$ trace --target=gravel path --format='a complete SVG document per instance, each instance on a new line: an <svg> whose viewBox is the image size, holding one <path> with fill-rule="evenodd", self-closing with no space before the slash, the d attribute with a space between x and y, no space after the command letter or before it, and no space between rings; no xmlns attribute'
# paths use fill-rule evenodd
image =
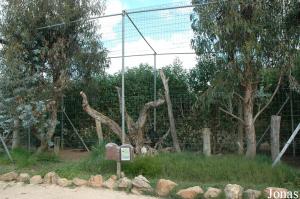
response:
<svg viewBox="0 0 300 199"><path fill-rule="evenodd" d="M87 187L67 188L60 187L55 185L34 185L26 184L26 185L19 183L8 183L0 182L0 199L156 199L155 197L143 196L134 195L123 192L112 191L105 189L95 189Z"/></svg>

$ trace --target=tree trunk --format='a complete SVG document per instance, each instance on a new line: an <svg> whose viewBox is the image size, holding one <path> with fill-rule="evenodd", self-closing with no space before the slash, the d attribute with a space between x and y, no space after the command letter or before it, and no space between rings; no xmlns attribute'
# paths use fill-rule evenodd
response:
<svg viewBox="0 0 300 199"><path fill-rule="evenodd" d="M238 154L243 154L244 152L244 124L240 121L239 120L238 127ZM243 105L241 101L239 101L238 110L238 117L242 118L243 116Z"/></svg>
<svg viewBox="0 0 300 199"><path fill-rule="evenodd" d="M179 152L181 151L180 146L178 141L177 132L176 134L175 120L173 114L172 104L169 93L168 79L165 76L162 69L161 71L160 69L160 74L164 87L165 93L165 97L168 109L168 113L170 125L170 130L173 142L173 144L177 152Z"/></svg>
<svg viewBox="0 0 300 199"><path fill-rule="evenodd" d="M17 117L14 121L13 139L12 142L12 149L16 149L16 148L20 147L20 121Z"/></svg>
<svg viewBox="0 0 300 199"><path fill-rule="evenodd" d="M103 134L101 122L99 120L95 120L96 126L96 133L97 131L98 141L100 145L103 141Z"/></svg>
<svg viewBox="0 0 300 199"><path fill-rule="evenodd" d="M48 128L48 130L45 136L41 136L40 142L41 142L37 152L40 153L46 151L48 147L48 144L51 140L54 135L57 124L57 110L58 110L56 101L51 101L47 106L47 108L51 115L50 118L50 124Z"/></svg>
<svg viewBox="0 0 300 199"><path fill-rule="evenodd" d="M244 112L245 132L247 144L247 147L246 156L252 158L256 156L256 136L254 123L253 116L253 108L254 106L253 97L255 90L254 90L252 85L250 81L249 83L246 84L245 89L244 106L243 108Z"/></svg>

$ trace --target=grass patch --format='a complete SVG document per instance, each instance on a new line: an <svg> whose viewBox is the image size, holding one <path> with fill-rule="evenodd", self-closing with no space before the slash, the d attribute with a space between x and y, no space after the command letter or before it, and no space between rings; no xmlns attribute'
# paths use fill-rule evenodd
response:
<svg viewBox="0 0 300 199"><path fill-rule="evenodd" d="M230 155L206 157L195 153L165 153L152 157L137 157L131 162L122 163L122 169L128 177L133 177L141 174L148 178L154 186L159 178L164 178L172 180L179 184L175 191L181 188L185 188L190 186L201 185L205 190L210 186L224 189L225 184L232 183L239 184L246 188L258 189L262 189L268 186L286 187L292 190L300 188L300 171L282 163L273 169L271 166L271 161L268 157L260 156L254 159L248 159L242 156ZM79 177L87 179L90 175L101 174L105 177L116 173L116 163L113 161L107 161L104 157L104 145L93 148L89 157L83 160L75 162L59 160L58 157L48 154L35 155L21 150L16 150L12 152L16 165L18 171L40 174L43 175L50 171L55 171L61 176L71 179L75 177ZM7 158L2 155L0 158L0 173L5 172L12 168ZM175 193L171 196L175 197Z"/></svg>

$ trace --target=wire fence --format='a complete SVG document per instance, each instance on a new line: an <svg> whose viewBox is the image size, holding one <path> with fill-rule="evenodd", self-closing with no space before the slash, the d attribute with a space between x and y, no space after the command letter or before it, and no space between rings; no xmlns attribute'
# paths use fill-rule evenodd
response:
<svg viewBox="0 0 300 199"><path fill-rule="evenodd" d="M104 16L93 18L104 45L108 49L111 65L107 72L112 73L122 70L123 76L127 67L137 66L141 63L149 63L153 68L153 78L145 80L150 85L146 94L137 92L130 96L126 96L127 91L131 88L125 87L125 101L128 112L136 120L140 110L145 103L154 100L158 94L156 75L156 69L171 64L176 56L183 62L184 68L188 69L194 67L197 61L195 53L191 46L193 35L190 18L193 13L193 6L185 1L180 1L175 3L132 10L128 10L118 13L108 13ZM60 111L58 115L58 123L55 136L61 137L64 147L77 148L83 148L81 141L74 131L73 124L89 148L98 142L96 134L95 121L83 111L80 97L66 95L62 101L61 109L66 111ZM281 107L281 129L280 138L281 148L285 144L294 129L300 121L300 98L299 94L288 89L281 89L267 110L257 119L256 126L257 141L261 143L269 142L270 132L266 130L270 122L270 117L278 112ZM202 135L201 130L204 126L202 122L195 119L194 111L195 97L174 89L171 94L171 100L173 105L177 131L181 147L185 150L192 151L202 151ZM233 152L237 152L237 128L238 122L224 114L216 106L213 121L210 127L212 131L212 149L214 154ZM121 126L124 119L120 113L119 103L117 93L112 90L97 92L89 91L88 95L91 106L108 116ZM151 109L146 129L146 136L152 146L169 130L169 121L166 106L158 107L155 115ZM286 153L295 156L300 154L300 135L298 135ZM29 132L23 134L22 143L30 148L38 145L37 141ZM118 141L108 128L103 126L104 137L106 141ZM164 143L164 147L171 147L173 143L169 135ZM156 123L154 117L158 118ZM119 82L120 87L123 82ZM66 117L70 118L69 122Z"/></svg>

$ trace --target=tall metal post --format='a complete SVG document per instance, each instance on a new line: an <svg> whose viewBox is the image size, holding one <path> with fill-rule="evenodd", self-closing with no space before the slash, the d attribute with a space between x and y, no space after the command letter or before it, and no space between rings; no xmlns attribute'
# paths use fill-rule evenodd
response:
<svg viewBox="0 0 300 199"><path fill-rule="evenodd" d="M153 72L154 76L154 101L158 100L157 99L157 63L156 59L157 57L157 53L154 53L154 68ZM156 132L157 124L157 116L156 107L154 107L154 119L153 117L154 123L154 132Z"/></svg>
<svg viewBox="0 0 300 199"><path fill-rule="evenodd" d="M125 76L124 78L125 72L125 18L126 12L124 9L122 12L122 89L121 94L122 92L121 100L122 104L121 111L122 109L121 114L122 120L122 144L125 144Z"/></svg>

